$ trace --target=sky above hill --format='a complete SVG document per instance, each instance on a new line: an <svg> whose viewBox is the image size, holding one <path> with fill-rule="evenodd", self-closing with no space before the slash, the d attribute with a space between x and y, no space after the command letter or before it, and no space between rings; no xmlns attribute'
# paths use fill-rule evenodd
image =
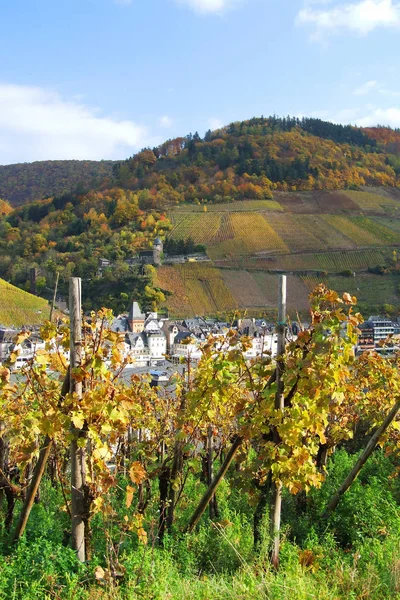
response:
<svg viewBox="0 0 400 600"><path fill-rule="evenodd" d="M234 121L269 114L314 116L337 122L365 125L382 124L400 127L400 3L393 0L13 0L0 7L0 164L51 159L123 159L145 146L154 146L166 139L197 131L201 134Z"/></svg>

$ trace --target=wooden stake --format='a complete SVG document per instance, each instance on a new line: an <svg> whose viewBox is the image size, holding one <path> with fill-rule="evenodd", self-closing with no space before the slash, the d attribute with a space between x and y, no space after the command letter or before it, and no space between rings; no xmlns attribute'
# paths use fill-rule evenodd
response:
<svg viewBox="0 0 400 600"><path fill-rule="evenodd" d="M279 275L278 317L277 331L278 337L276 364L276 380L277 390L275 398L275 410L284 411L284 392L282 379L284 370L283 358L285 351L286 319L286 275ZM271 562L274 567L278 569L279 563L280 535L282 497L282 483L273 482L272 487L271 522L271 533L272 541ZM274 432L274 442L279 444L279 437L276 429Z"/></svg>
<svg viewBox="0 0 400 600"><path fill-rule="evenodd" d="M223 479L237 451L243 442L243 437L237 436L232 444L231 448L227 454L224 461L214 479L202 498L192 517L186 530L186 532L191 533L194 529L205 511L209 503Z"/></svg>
<svg viewBox="0 0 400 600"><path fill-rule="evenodd" d="M209 425L207 435L207 451L208 455L207 460L208 480L207 482L209 486L213 479L213 457L214 453L213 440L213 434L212 427ZM211 499L209 505L209 515L211 520L215 518L215 494Z"/></svg>
<svg viewBox="0 0 400 600"><path fill-rule="evenodd" d="M71 443L71 521L72 547L76 552L79 561L85 562L86 558L85 545L85 494L86 472L86 447L82 447L78 442L82 438L86 437L85 431L72 426L71 431L73 437ZM81 305L81 278L71 278L69 286L70 337L70 364L71 368L70 389L79 403L82 398L82 383L73 378L73 370L80 367L82 363L82 328Z"/></svg>
<svg viewBox="0 0 400 600"><path fill-rule="evenodd" d="M49 320L52 321L52 318L55 304L56 300L57 291L58 287L59 276L59 272L57 272L54 293L52 302L51 307Z"/></svg>

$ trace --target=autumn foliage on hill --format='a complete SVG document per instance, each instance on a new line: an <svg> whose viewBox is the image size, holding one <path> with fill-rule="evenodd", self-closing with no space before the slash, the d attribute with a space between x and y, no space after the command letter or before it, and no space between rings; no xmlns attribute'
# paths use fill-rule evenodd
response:
<svg viewBox="0 0 400 600"><path fill-rule="evenodd" d="M25 163L0 166L0 197L3 197L14 206L75 190L79 186L83 189L88 190L96 186L111 175L113 165L113 161L90 161L68 160L53 161L49 160L30 163Z"/></svg>
<svg viewBox="0 0 400 600"><path fill-rule="evenodd" d="M3 201L0 197L0 216L5 216L11 213L13 209L12 208L10 204L4 200Z"/></svg>
<svg viewBox="0 0 400 600"><path fill-rule="evenodd" d="M132 189L148 188L153 191L153 200L159 207L182 202L217 202L241 199L257 199L270 198L272 190L282 190L286 191L355 188L364 185L397 186L400 182L399 148L396 141L400 136L398 132L383 128L365 130L349 126L337 125L315 119L264 117L231 124L214 132L208 131L203 138L196 134L170 140L156 148L144 150L114 167L113 173L120 186Z"/></svg>
<svg viewBox="0 0 400 600"><path fill-rule="evenodd" d="M169 209L185 203L199 204L201 211L207 211L206 205L252 200L257 202L272 198L274 192L349 189L358 189L363 185L400 187L400 132L381 127L365 129L338 125L316 119L279 118L274 116L234 123L213 132L208 131L203 138L197 133L167 141L156 148L146 148L123 162L57 161L0 167L0 195L15 204L26 203L11 212L9 204L0 202L0 276L16 285L27 288L29 267L39 267L38 292L51 297L57 271L61 276L61 287L72 274L91 282L85 289L89 289L93 300L85 307L96 308L103 304L119 310L134 290L140 295L146 286L124 261L141 250L150 249L154 238L158 235L165 239L172 226L167 216ZM112 272L107 272L96 289L93 283L98 277L98 258L105 258L113 262Z"/></svg>
<svg viewBox="0 0 400 600"><path fill-rule="evenodd" d="M137 193L116 188L94 192L81 195L77 193L60 195L54 198L21 206L0 221L0 276L22 287L28 287L29 269L34 266L39 267L38 294L51 295L57 272L60 273L61 290L72 275L77 275L89 282L85 287L98 301L111 306L118 310L126 306L133 289L138 288L138 292L144 292L149 279L141 277L142 273L129 267L124 261L145 248L151 248L153 239L158 235L164 237L171 226L165 214L153 209L142 209L142 197L148 198L146 192ZM112 262L114 268L102 276L100 284L95 290L93 281L98 277L99 258L106 258ZM86 306L91 307L88 297Z"/></svg>

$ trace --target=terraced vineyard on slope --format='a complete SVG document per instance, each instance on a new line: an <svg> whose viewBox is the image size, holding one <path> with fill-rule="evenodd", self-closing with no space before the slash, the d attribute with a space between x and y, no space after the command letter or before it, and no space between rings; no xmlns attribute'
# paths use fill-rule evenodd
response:
<svg viewBox="0 0 400 600"><path fill-rule="evenodd" d="M180 317L190 315L209 315L229 312L237 310L243 311L248 309L252 313L257 314L263 311L274 311L276 304L276 276L262 271L250 273L243 270L225 269L220 269L203 265L195 265L191 264L185 265L163 266L157 270L157 285L170 294L166 302L171 316ZM288 276L288 285L289 307L291 311L306 310L308 290L306 284L297 276Z"/></svg>
<svg viewBox="0 0 400 600"><path fill-rule="evenodd" d="M197 243L206 244L209 256L214 260L224 260L234 257L312 252L390 246L400 246L400 199L395 192L393 199L385 189L383 195L369 192L322 192L319 204L316 199L318 192L278 196L279 201L248 201L252 209L245 211L246 201L212 205L210 212L198 212L203 207L195 205L173 210L171 214L174 227L170 235L174 240L190 237ZM385 216L384 206L390 206L393 214ZM364 215L362 206L367 207ZM393 215L399 209L398 217ZM346 197L350 204L345 204Z"/></svg>
<svg viewBox="0 0 400 600"><path fill-rule="evenodd" d="M32 295L0 279L0 325L20 327L24 325L30 325L39 324L45 321L49 316L49 307L47 301L41 298Z"/></svg>
<svg viewBox="0 0 400 600"><path fill-rule="evenodd" d="M345 270L359 271L366 270L370 267L386 264L392 257L393 253L393 249L389 247L380 249L352 250L311 253L286 254L262 257L243 257L232 260L227 260L215 261L216 266L241 268L251 270L284 271L326 271L332 273L338 273Z"/></svg>
<svg viewBox="0 0 400 600"><path fill-rule="evenodd" d="M375 307L376 311L384 304L400 304L400 279L397 272L383 276L367 273L368 269L380 265L393 266L393 251L400 247L400 190L381 189L377 190L327 192L277 193L272 201L243 201L209 206L206 213L202 206L184 206L171 212L174 226L171 236L175 239L193 238L195 242L205 244L213 264L207 266L190 264L163 268L158 271L159 286L170 292L167 303L173 314L213 314L230 310L247 309L254 313L272 310L276 301L276 272L292 273L289 279L289 300L292 311L305 308L309 291L318 282L322 281L339 291L349 291L358 297L363 307ZM346 271L355 271L355 277L338 276Z"/></svg>

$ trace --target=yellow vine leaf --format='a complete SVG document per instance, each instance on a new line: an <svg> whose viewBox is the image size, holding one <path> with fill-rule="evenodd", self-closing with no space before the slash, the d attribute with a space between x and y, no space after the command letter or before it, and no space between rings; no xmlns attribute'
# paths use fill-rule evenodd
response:
<svg viewBox="0 0 400 600"><path fill-rule="evenodd" d="M136 461L132 463L132 464L129 471L129 474L132 482L139 485L140 484L146 479L146 472L143 466L139 461Z"/></svg>

